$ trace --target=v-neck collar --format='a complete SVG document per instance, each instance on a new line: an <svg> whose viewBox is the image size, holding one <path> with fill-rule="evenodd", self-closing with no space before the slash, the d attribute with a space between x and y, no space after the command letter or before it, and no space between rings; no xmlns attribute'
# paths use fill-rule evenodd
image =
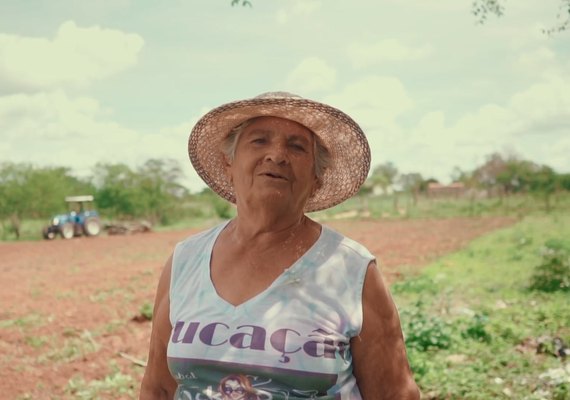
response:
<svg viewBox="0 0 570 400"><path fill-rule="evenodd" d="M302 273L306 267L312 265L310 261L318 252L319 247L328 233L328 229L323 225L321 225L321 231L318 238L306 252L293 263L290 267L286 269L268 286L264 290L243 302L237 305L232 304L220 296L215 287L211 278L211 259L214 246L221 232L226 228L230 221L221 224L214 233L206 249L207 256L203 259L204 264L201 269L203 273L202 278L206 285L212 299L214 299L220 308L233 312L239 312L247 309L264 298L279 286L291 283L296 283L300 282Z"/></svg>

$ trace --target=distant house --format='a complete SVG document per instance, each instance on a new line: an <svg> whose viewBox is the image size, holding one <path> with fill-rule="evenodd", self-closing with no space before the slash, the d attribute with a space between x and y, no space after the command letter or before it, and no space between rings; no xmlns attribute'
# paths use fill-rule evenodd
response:
<svg viewBox="0 0 570 400"><path fill-rule="evenodd" d="M464 195L466 191L465 185L460 182L455 182L448 185L444 185L439 183L433 182L429 182L427 189L427 196L434 198L441 198L460 197Z"/></svg>

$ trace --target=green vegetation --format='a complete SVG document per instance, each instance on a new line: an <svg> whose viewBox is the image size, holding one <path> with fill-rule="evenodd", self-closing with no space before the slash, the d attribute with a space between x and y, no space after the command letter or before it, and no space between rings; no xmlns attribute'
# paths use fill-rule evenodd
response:
<svg viewBox="0 0 570 400"><path fill-rule="evenodd" d="M21 329L39 327L44 325L49 322L51 317L47 316L49 317L33 313L35 314L29 314L16 319L8 319L0 320L0 329L16 328Z"/></svg>
<svg viewBox="0 0 570 400"><path fill-rule="evenodd" d="M64 201L65 196L83 194L93 194L95 198L95 207L100 213L104 223L119 220L123 221L142 220L150 222L154 227L185 228L207 224L209 220L231 217L234 212L231 205L213 194L209 189L193 195L180 182L182 178L182 171L178 163L172 160L150 159L135 170L124 164L98 164L94 167L92 176L80 179L72 175L69 168L36 167L28 164L0 163L0 240L12 240L17 239L32 240L41 238L41 230L52 216L67 212L67 206Z"/></svg>
<svg viewBox="0 0 570 400"><path fill-rule="evenodd" d="M439 185L436 179L422 177L421 173L400 173L390 161L375 167L357 196L334 208L315 214L322 219L334 218L339 215L350 215L354 218L443 218L452 217L507 216L520 217L554 211L570 211L570 174L558 174L550 167L514 157L494 153L489 155L484 163L471 171L465 171L455 168L451 175L453 185Z"/></svg>
<svg viewBox="0 0 570 400"><path fill-rule="evenodd" d="M145 302L140 308L139 310L140 314L141 315L146 319L150 321L151 319L152 321L153 313L153 304L149 303L150 302Z"/></svg>
<svg viewBox="0 0 570 400"><path fill-rule="evenodd" d="M94 194L95 205L102 215L103 222L142 220L148 221L156 229L177 229L210 225L222 219L233 218L236 208L206 188L201 193L192 193L180 183L183 177L182 167L173 159L150 159L135 169L123 164L97 164L93 169L92 175L81 179L73 176L69 168L61 167L38 168L28 164L0 163L0 240L27 239L41 239L41 229L52 215L66 211L65 195ZM436 179L423 177L419 172L401 173L391 161L375 166L358 195L336 207L314 215L321 219L342 217L367 218L439 218L462 216L506 215L520 217L539 212L570 210L570 174L559 174L550 167L514 157L495 153L488 156L485 162L472 171L464 171L456 168L451 175L455 186L439 185Z"/></svg>
<svg viewBox="0 0 570 400"><path fill-rule="evenodd" d="M100 344L95 341L91 332L87 330L80 332L72 330L64 332L63 344L60 342L58 337L54 336L50 348L44 353L39 356L37 361L40 363L67 363L74 360L82 358L91 353L97 352L101 348Z"/></svg>
<svg viewBox="0 0 570 400"><path fill-rule="evenodd" d="M470 172L455 171L455 180L463 185L465 192L458 196L430 196L428 187L433 181L416 173L402 174L390 163L376 167L360 193L337 207L312 214L316 219L355 218L428 218L510 216L520 219L518 224L477 240L464 250L442 258L416 275L393 284L392 291L399 307L411 365L426 399L472 399L513 398L527 400L550 399L570 399L570 364L562 358L564 346L570 345L570 315L568 311L570 284L570 176L529 162L492 155L485 164ZM135 170L121 164L96 166L93 177L83 180L73 177L67 168L35 168L28 165L0 164L0 240L39 238L41 227L51 214L61 212L65 195L93 193L104 219L150 219L160 229L175 229L210 225L235 214L235 208L207 189L194 195L178 184L180 169L169 161L151 160ZM93 331L69 329L60 337L42 335L35 329L51 321L51 316L31 315L0 321L0 329L21 331L24 345L39 352L36 362L40 364L67 363L98 352L101 346L95 339L98 334L112 333L124 326L125 320L115 319ZM68 382L65 393L74 398L134 398L138 371L122 371L112 366L110 374L98 380L87 380L79 374ZM109 289L92 293L90 301L104 304L107 299L119 296L131 302L135 286L123 290ZM138 310L143 319L152 319L152 305L145 301ZM60 293L60 298L73 298L77 293L69 291ZM374 194L378 188L385 194Z"/></svg>
<svg viewBox="0 0 570 400"><path fill-rule="evenodd" d="M570 291L570 247L567 242L560 240L548 240L541 249L541 263L537 266L531 279L530 288L547 292L562 291Z"/></svg>
<svg viewBox="0 0 570 400"><path fill-rule="evenodd" d="M568 269L557 268L569 258L559 249L567 249L570 244L570 216L558 214L527 218L518 224L474 241L469 247L455 254L445 257L423 270L421 274L394 284L392 290L400 311L409 357L417 380L425 396L431 399L488 399L492 398L541 399L570 399L570 364L561 357L560 350L564 344L570 344L570 320L568 291L558 285L556 291L547 285L547 291L535 290L536 276L544 276L547 269L548 282L561 282L569 278Z"/></svg>
<svg viewBox="0 0 570 400"><path fill-rule="evenodd" d="M111 363L112 373L99 380L95 380L87 381L79 375L75 376L69 380L66 389L66 393L73 396L74 399L93 400L104 398L127 398L134 399L136 389L139 384L132 376L122 373L116 363Z"/></svg>
<svg viewBox="0 0 570 400"><path fill-rule="evenodd" d="M376 195L356 196L333 208L311 214L317 218L323 220L335 219L343 216L355 219L367 218L376 219L399 219L469 217L506 216L517 218L532 215L544 215L545 207L542 200L528 193L512 194L508 196L472 199L466 197L438 198L431 198L420 194L414 202L413 195L406 193L397 193L388 195ZM561 191L553 195L551 206L552 210L559 212L570 212L570 192Z"/></svg>

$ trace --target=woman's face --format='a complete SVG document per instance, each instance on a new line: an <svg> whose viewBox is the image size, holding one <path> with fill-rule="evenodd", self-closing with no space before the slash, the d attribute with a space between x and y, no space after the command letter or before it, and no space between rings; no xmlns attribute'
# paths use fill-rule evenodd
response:
<svg viewBox="0 0 570 400"><path fill-rule="evenodd" d="M222 390L224 391L223 396L224 399L237 400L241 400L245 398L245 390L238 380L230 379L224 383Z"/></svg>
<svg viewBox="0 0 570 400"><path fill-rule="evenodd" d="M240 201L257 200L262 200L261 204L280 205L285 205L296 211L302 211L307 201L317 187L317 180L314 170L314 142L313 133L307 128L293 121L275 117L258 118L244 129L238 140L233 162L228 165L228 173L235 190L238 206Z"/></svg>

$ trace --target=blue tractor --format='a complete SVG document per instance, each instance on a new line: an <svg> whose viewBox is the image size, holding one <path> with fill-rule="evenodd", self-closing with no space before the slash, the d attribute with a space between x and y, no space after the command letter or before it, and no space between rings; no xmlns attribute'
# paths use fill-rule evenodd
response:
<svg viewBox="0 0 570 400"><path fill-rule="evenodd" d="M52 240L58 235L65 239L70 239L76 236L97 236L101 231L101 223L98 212L92 208L92 203L94 199L92 195L85 195L81 196L69 196L64 199L68 204L68 213L54 216L51 220L49 225L43 229L43 236L45 239Z"/></svg>

